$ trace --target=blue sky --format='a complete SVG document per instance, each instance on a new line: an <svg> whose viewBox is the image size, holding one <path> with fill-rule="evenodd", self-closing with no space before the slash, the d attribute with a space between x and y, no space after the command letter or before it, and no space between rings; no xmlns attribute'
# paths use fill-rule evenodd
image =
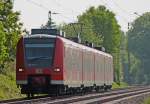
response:
<svg viewBox="0 0 150 104"><path fill-rule="evenodd" d="M14 0L14 9L15 11L19 11L21 12L20 21L24 23L24 28L28 29L29 30L32 28L37 28L41 26L43 24L45 24L48 19L48 11L50 10L53 12L59 13L60 14L52 15L52 19L57 23L55 24L67 23L74 22L78 19L76 17L84 12L90 7L93 6L97 7L99 5L105 5L109 10L113 11L116 15L116 17L120 26L123 31L127 31L127 26L128 22L132 22L139 16L134 14L134 12L136 12L140 15L141 15L146 12L149 12L150 10L150 0Z"/></svg>

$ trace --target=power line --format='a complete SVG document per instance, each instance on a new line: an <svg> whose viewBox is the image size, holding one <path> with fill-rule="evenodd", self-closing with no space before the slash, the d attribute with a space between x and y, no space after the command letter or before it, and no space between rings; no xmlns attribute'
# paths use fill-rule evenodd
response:
<svg viewBox="0 0 150 104"><path fill-rule="evenodd" d="M135 16L136 15L137 16L136 12L132 13L127 11L123 8L116 2L114 1L116 0L112 0L113 4L117 6L116 7L120 8L118 9L122 11L122 13L126 13L128 16L132 16L130 15Z"/></svg>
<svg viewBox="0 0 150 104"><path fill-rule="evenodd" d="M123 16L116 12L116 14L119 14L117 15L123 19L123 21L128 22L128 20L126 19L127 18ZM102 0L101 0L111 11L112 9L113 8L109 6L108 3L107 3Z"/></svg>
<svg viewBox="0 0 150 104"><path fill-rule="evenodd" d="M48 12L49 10L50 12L49 8L48 8L43 5L36 2L32 0L25 0L39 7ZM70 17L67 17L67 16L60 13L58 14L65 18L70 20ZM52 12L52 14L55 14L55 12Z"/></svg>
<svg viewBox="0 0 150 104"><path fill-rule="evenodd" d="M79 14L79 13L70 8L62 6L57 0L53 0L57 6L62 7L62 8L67 10L68 12L68 10L77 14Z"/></svg>
<svg viewBox="0 0 150 104"><path fill-rule="evenodd" d="M30 0L25 0L43 9L44 10L49 11L49 9L41 4L34 2L36 1Z"/></svg>
<svg viewBox="0 0 150 104"><path fill-rule="evenodd" d="M124 13L126 12L128 16L129 14L128 13L124 8L120 7L118 3L113 0L110 1L112 1L114 5L116 5L119 9L120 10Z"/></svg>
<svg viewBox="0 0 150 104"><path fill-rule="evenodd" d="M121 20L122 19L125 23L129 23L129 21L130 20L126 19L127 18L121 15L115 11L115 14L117 14L118 18L119 16ZM114 10L112 9L113 8L109 6L108 3L103 0L100 1L110 10ZM95 0L95 1L96 1L97 0ZM128 28L128 27L127 26L127 28ZM113 11L113 12L114 12L114 11Z"/></svg>

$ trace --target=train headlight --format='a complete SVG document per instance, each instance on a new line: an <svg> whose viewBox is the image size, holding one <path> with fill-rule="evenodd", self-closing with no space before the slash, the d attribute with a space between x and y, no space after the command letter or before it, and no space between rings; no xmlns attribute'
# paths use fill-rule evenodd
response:
<svg viewBox="0 0 150 104"><path fill-rule="evenodd" d="M54 70L55 72L59 72L61 70L59 68L55 68Z"/></svg>
<svg viewBox="0 0 150 104"><path fill-rule="evenodd" d="M21 68L19 68L19 72L22 72L24 70Z"/></svg>

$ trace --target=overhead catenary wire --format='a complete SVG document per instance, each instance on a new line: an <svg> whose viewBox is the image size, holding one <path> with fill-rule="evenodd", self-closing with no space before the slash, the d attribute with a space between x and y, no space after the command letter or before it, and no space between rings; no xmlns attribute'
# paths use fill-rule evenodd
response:
<svg viewBox="0 0 150 104"><path fill-rule="evenodd" d="M33 0L25 0L29 2L29 3L33 3L32 4L37 6L48 12L50 11L50 9L40 3L38 3ZM119 14L120 13L115 12L115 15L116 13L119 18L120 16L120 20L121 19L126 23L130 22L129 21L126 17ZM71 22L76 21L74 19L70 19L72 18L67 16L68 15L64 15L61 13L60 12L58 16L62 16L63 17ZM75 11L72 10L68 8L65 8L56 0L53 1L57 4L56 5L60 6L65 9L69 10L75 13ZM111 10L113 10L112 7L110 7L107 1L101 0L101 1L105 6L106 4L106 8L107 7ZM53 11L55 10L51 10ZM95 0L95 1L96 1L97 0ZM116 3L116 5L117 5L117 4ZM54 12L52 12L52 13L53 13ZM76 12L76 13L77 13L78 12Z"/></svg>
<svg viewBox="0 0 150 104"><path fill-rule="evenodd" d="M136 15L137 16L136 12L132 13L131 13L127 11L123 8L116 2L114 1L116 0L110 0L114 3L112 4L115 4L118 9L119 7L119 9L122 13L126 13L124 14L129 16L127 17L135 16ZM124 16L119 15L119 12L118 15L119 16L126 22L127 26L127 31L130 29L131 25L130 20L126 19L126 17Z"/></svg>
<svg viewBox="0 0 150 104"><path fill-rule="evenodd" d="M126 15L131 16L132 15L133 16L137 16L136 12L130 13L132 12L129 12L123 8L114 0L112 0L113 4L117 6L115 7L118 7L121 12L122 10L122 13L126 13Z"/></svg>
<svg viewBox="0 0 150 104"><path fill-rule="evenodd" d="M116 2L114 1L116 0L111 0L114 5L117 5L115 6L119 8L119 11L120 9L123 13L127 13L125 14L130 15L128 11L127 11L123 8Z"/></svg>
<svg viewBox="0 0 150 104"><path fill-rule="evenodd" d="M28 1L30 3L31 3L36 6L39 7L48 12L50 11L50 9L43 5L32 0L25 0ZM58 14L67 19L71 21L73 21L69 19L71 18L67 16L57 12L57 15ZM55 14L56 12L52 12L52 14ZM52 11L54 11L53 9Z"/></svg>
<svg viewBox="0 0 150 104"><path fill-rule="evenodd" d="M115 13L119 15L118 16L122 18L124 20L122 21L128 22L129 20L125 17L121 15L117 12ZM111 10L113 10L112 7L110 7L108 3L103 0L100 0Z"/></svg>
<svg viewBox="0 0 150 104"><path fill-rule="evenodd" d="M62 7L60 8L64 9L68 11L71 11L71 13L79 14L80 13L75 11L71 8L65 7L60 4L57 0L53 0L57 6Z"/></svg>
<svg viewBox="0 0 150 104"><path fill-rule="evenodd" d="M43 10L47 10L45 11L49 10L49 9L41 4L38 3L32 0L25 0L43 9Z"/></svg>

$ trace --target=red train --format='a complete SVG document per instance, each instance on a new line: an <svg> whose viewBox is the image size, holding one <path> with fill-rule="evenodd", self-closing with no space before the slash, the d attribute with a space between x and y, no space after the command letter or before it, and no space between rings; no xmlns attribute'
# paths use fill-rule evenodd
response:
<svg viewBox="0 0 150 104"><path fill-rule="evenodd" d="M27 94L29 98L31 96L34 94L39 94L43 93L50 94L55 94L79 91L96 90L105 89L111 89L111 88L113 81L113 59L111 55L90 47L77 43L67 39L60 36L59 35L58 31L57 31L53 29L34 29L31 35L21 37L17 45L16 60L16 83L20 86L22 95L23 94Z"/></svg>

